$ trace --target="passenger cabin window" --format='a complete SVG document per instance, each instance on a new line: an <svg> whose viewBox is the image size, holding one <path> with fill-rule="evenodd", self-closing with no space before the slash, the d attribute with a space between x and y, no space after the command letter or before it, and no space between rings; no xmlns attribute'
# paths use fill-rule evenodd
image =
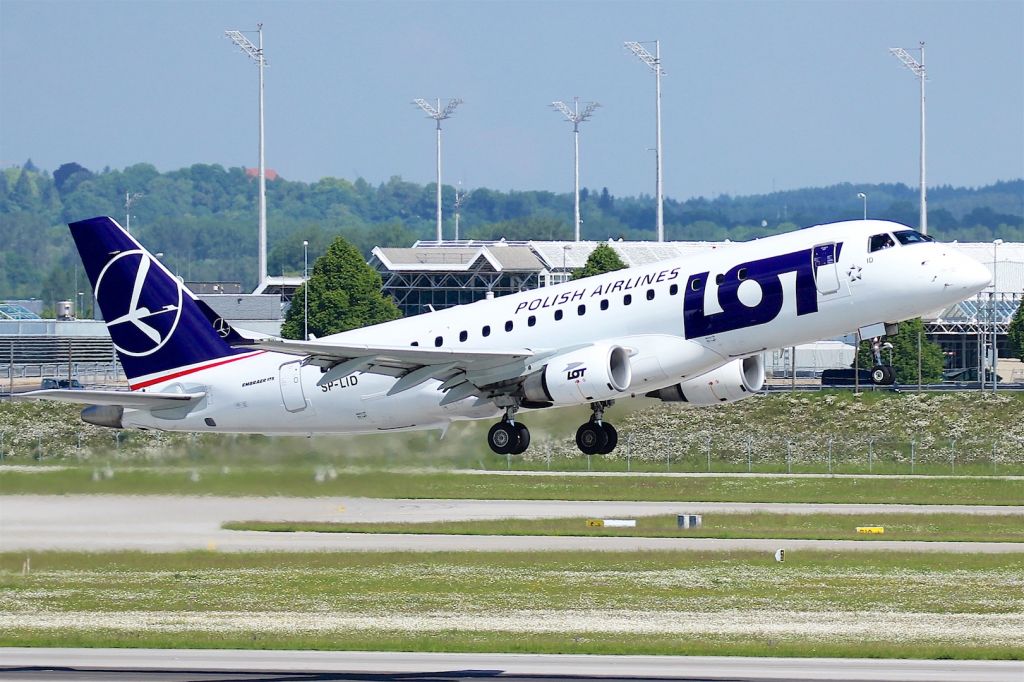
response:
<svg viewBox="0 0 1024 682"><path fill-rule="evenodd" d="M586 311L586 306L582 304L580 306L579 304L577 311L579 316L581 316L585 315Z"/></svg>
<svg viewBox="0 0 1024 682"><path fill-rule="evenodd" d="M678 294L678 285L673 283L670 287L669 291L670 295L674 296Z"/></svg>
<svg viewBox="0 0 1024 682"><path fill-rule="evenodd" d="M482 329L482 335L483 337L487 337L491 334L491 329L489 325L485 325Z"/></svg>
<svg viewBox="0 0 1024 682"><path fill-rule="evenodd" d="M899 242L904 245L915 243L931 242L935 240L931 237L920 233L914 230L902 230L894 233L894 235Z"/></svg>
<svg viewBox="0 0 1024 682"><path fill-rule="evenodd" d="M715 280L717 285L719 285L723 284L724 280L724 274L717 274Z"/></svg>
<svg viewBox="0 0 1024 682"><path fill-rule="evenodd" d="M411 341L411 346L415 347L420 345L418 341L413 341L412 343Z"/></svg>
<svg viewBox="0 0 1024 682"><path fill-rule="evenodd" d="M554 318L556 321L560 321L563 317L563 310L559 309L554 312Z"/></svg>
<svg viewBox="0 0 1024 682"><path fill-rule="evenodd" d="M468 332L464 330L460 332L460 337L459 335L460 342L466 342L468 338Z"/></svg>
<svg viewBox="0 0 1024 682"><path fill-rule="evenodd" d="M507 332L511 332L513 328L513 322L508 320L505 324L505 331Z"/></svg>
<svg viewBox="0 0 1024 682"><path fill-rule="evenodd" d="M607 299L602 299L600 303L600 306L601 310L607 310L609 306L609 303Z"/></svg>
<svg viewBox="0 0 1024 682"><path fill-rule="evenodd" d="M528 326L532 327L535 326L536 322L536 318L534 315L530 315L528 319Z"/></svg>
<svg viewBox="0 0 1024 682"><path fill-rule="evenodd" d="M648 289L646 293L646 296L647 300L654 300L655 296L655 290L653 289Z"/></svg>
<svg viewBox="0 0 1024 682"><path fill-rule="evenodd" d="M869 249L871 253L886 249L895 246L895 243L891 235L887 233L874 235L870 238Z"/></svg>
<svg viewBox="0 0 1024 682"><path fill-rule="evenodd" d="M748 272L746 268L740 268L737 273L737 279L740 281L747 279Z"/></svg>
<svg viewBox="0 0 1024 682"><path fill-rule="evenodd" d="M703 287L703 283L701 278L696 278L691 281L691 291L698 291Z"/></svg>
<svg viewBox="0 0 1024 682"><path fill-rule="evenodd" d="M632 298L631 294L625 294L623 298L623 305L627 306L631 304L632 300Z"/></svg>
<svg viewBox="0 0 1024 682"><path fill-rule="evenodd" d="M440 347L443 343L443 337L441 336L437 336L434 341L435 347Z"/></svg>

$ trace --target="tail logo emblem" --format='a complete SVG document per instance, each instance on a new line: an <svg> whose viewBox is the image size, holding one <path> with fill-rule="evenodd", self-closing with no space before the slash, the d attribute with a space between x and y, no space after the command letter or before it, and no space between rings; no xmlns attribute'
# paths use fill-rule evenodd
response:
<svg viewBox="0 0 1024 682"><path fill-rule="evenodd" d="M140 249L119 253L107 263L99 274L96 284L96 298L108 320L106 324L116 349L129 356L144 357L156 352L166 344L177 328L181 317L182 289L178 281L158 269L151 271L153 261Z"/></svg>

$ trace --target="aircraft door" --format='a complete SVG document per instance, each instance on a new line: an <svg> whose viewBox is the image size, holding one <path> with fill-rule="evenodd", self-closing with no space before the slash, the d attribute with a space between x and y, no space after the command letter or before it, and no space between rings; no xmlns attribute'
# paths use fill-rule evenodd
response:
<svg viewBox="0 0 1024 682"><path fill-rule="evenodd" d="M279 384L285 409L291 412L297 412L306 409L306 403L301 380L301 361L296 361L280 365Z"/></svg>
<svg viewBox="0 0 1024 682"><path fill-rule="evenodd" d="M825 295L837 293L840 288L838 265L836 261L836 243L828 243L815 246L813 250L813 268L816 285L818 292Z"/></svg>

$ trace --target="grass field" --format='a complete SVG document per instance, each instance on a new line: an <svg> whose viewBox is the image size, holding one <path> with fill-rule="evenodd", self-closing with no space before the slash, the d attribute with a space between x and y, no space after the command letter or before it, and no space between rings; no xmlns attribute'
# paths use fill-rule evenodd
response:
<svg viewBox="0 0 1024 682"><path fill-rule="evenodd" d="M676 515L639 516L636 528L612 527L588 527L586 518L545 519L507 519L495 520L403 523L346 523L330 522L316 523L243 521L226 523L223 527L230 530L293 532L380 533L493 535L675 537L825 539L1007 542L1024 542L1024 517L1017 515L917 514L876 514L860 516L841 514L712 513L703 515L703 528L682 530L678 528ZM856 532L855 526L883 526L885 534L861 534Z"/></svg>
<svg viewBox="0 0 1024 682"><path fill-rule="evenodd" d="M176 554L0 553L0 646L124 646L512 651L618 653L991 658L1023 658L1024 650L1024 555L877 554L793 552L783 564L758 553L521 553L403 554L377 553L247 554L197 552Z"/></svg>
<svg viewBox="0 0 1024 682"><path fill-rule="evenodd" d="M71 467L38 473L0 469L0 494L189 494L265 496L351 496L385 498L681 501L801 502L1024 505L1024 480L993 478L818 478L723 476L719 477L504 475L436 472L333 470L327 476L321 466L223 468L215 467L109 469L106 474L93 467Z"/></svg>

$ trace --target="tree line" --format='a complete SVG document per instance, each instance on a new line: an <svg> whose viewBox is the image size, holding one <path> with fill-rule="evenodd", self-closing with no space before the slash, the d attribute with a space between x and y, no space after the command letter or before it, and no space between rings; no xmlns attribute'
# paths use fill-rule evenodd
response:
<svg viewBox="0 0 1024 682"><path fill-rule="evenodd" d="M145 163L121 169L91 170L71 161L50 173L29 162L0 171L0 298L41 298L48 306L61 299L72 299L85 288L84 275L64 223L97 215L110 215L125 223L125 194L137 194L131 209L132 232L152 251L164 253L163 261L186 280L240 281L247 289L255 285L257 262L256 215L257 182L247 170L205 163L163 173ZM415 240L434 238L435 184L415 184L396 176L375 186L362 179L325 178L309 183L277 178L267 181L269 274L301 274L303 263L303 240L308 241L311 264L340 234L366 257L374 246L410 246ZM855 185L846 183L822 188L810 188L759 195L666 200L664 218L667 240L743 240L784 232L814 224L862 217L858 191L869 195L870 217L889 219L915 226L918 216L916 189L901 184ZM460 211L460 237L466 239L551 240L572 239L573 198L571 192L478 190L469 193ZM1017 179L980 188L937 187L929 189L929 228L938 239L1024 241L1024 180ZM616 196L606 188L581 190L582 235L586 239L654 240L655 206L652 196ZM451 237L455 188L442 186L447 238Z"/></svg>

